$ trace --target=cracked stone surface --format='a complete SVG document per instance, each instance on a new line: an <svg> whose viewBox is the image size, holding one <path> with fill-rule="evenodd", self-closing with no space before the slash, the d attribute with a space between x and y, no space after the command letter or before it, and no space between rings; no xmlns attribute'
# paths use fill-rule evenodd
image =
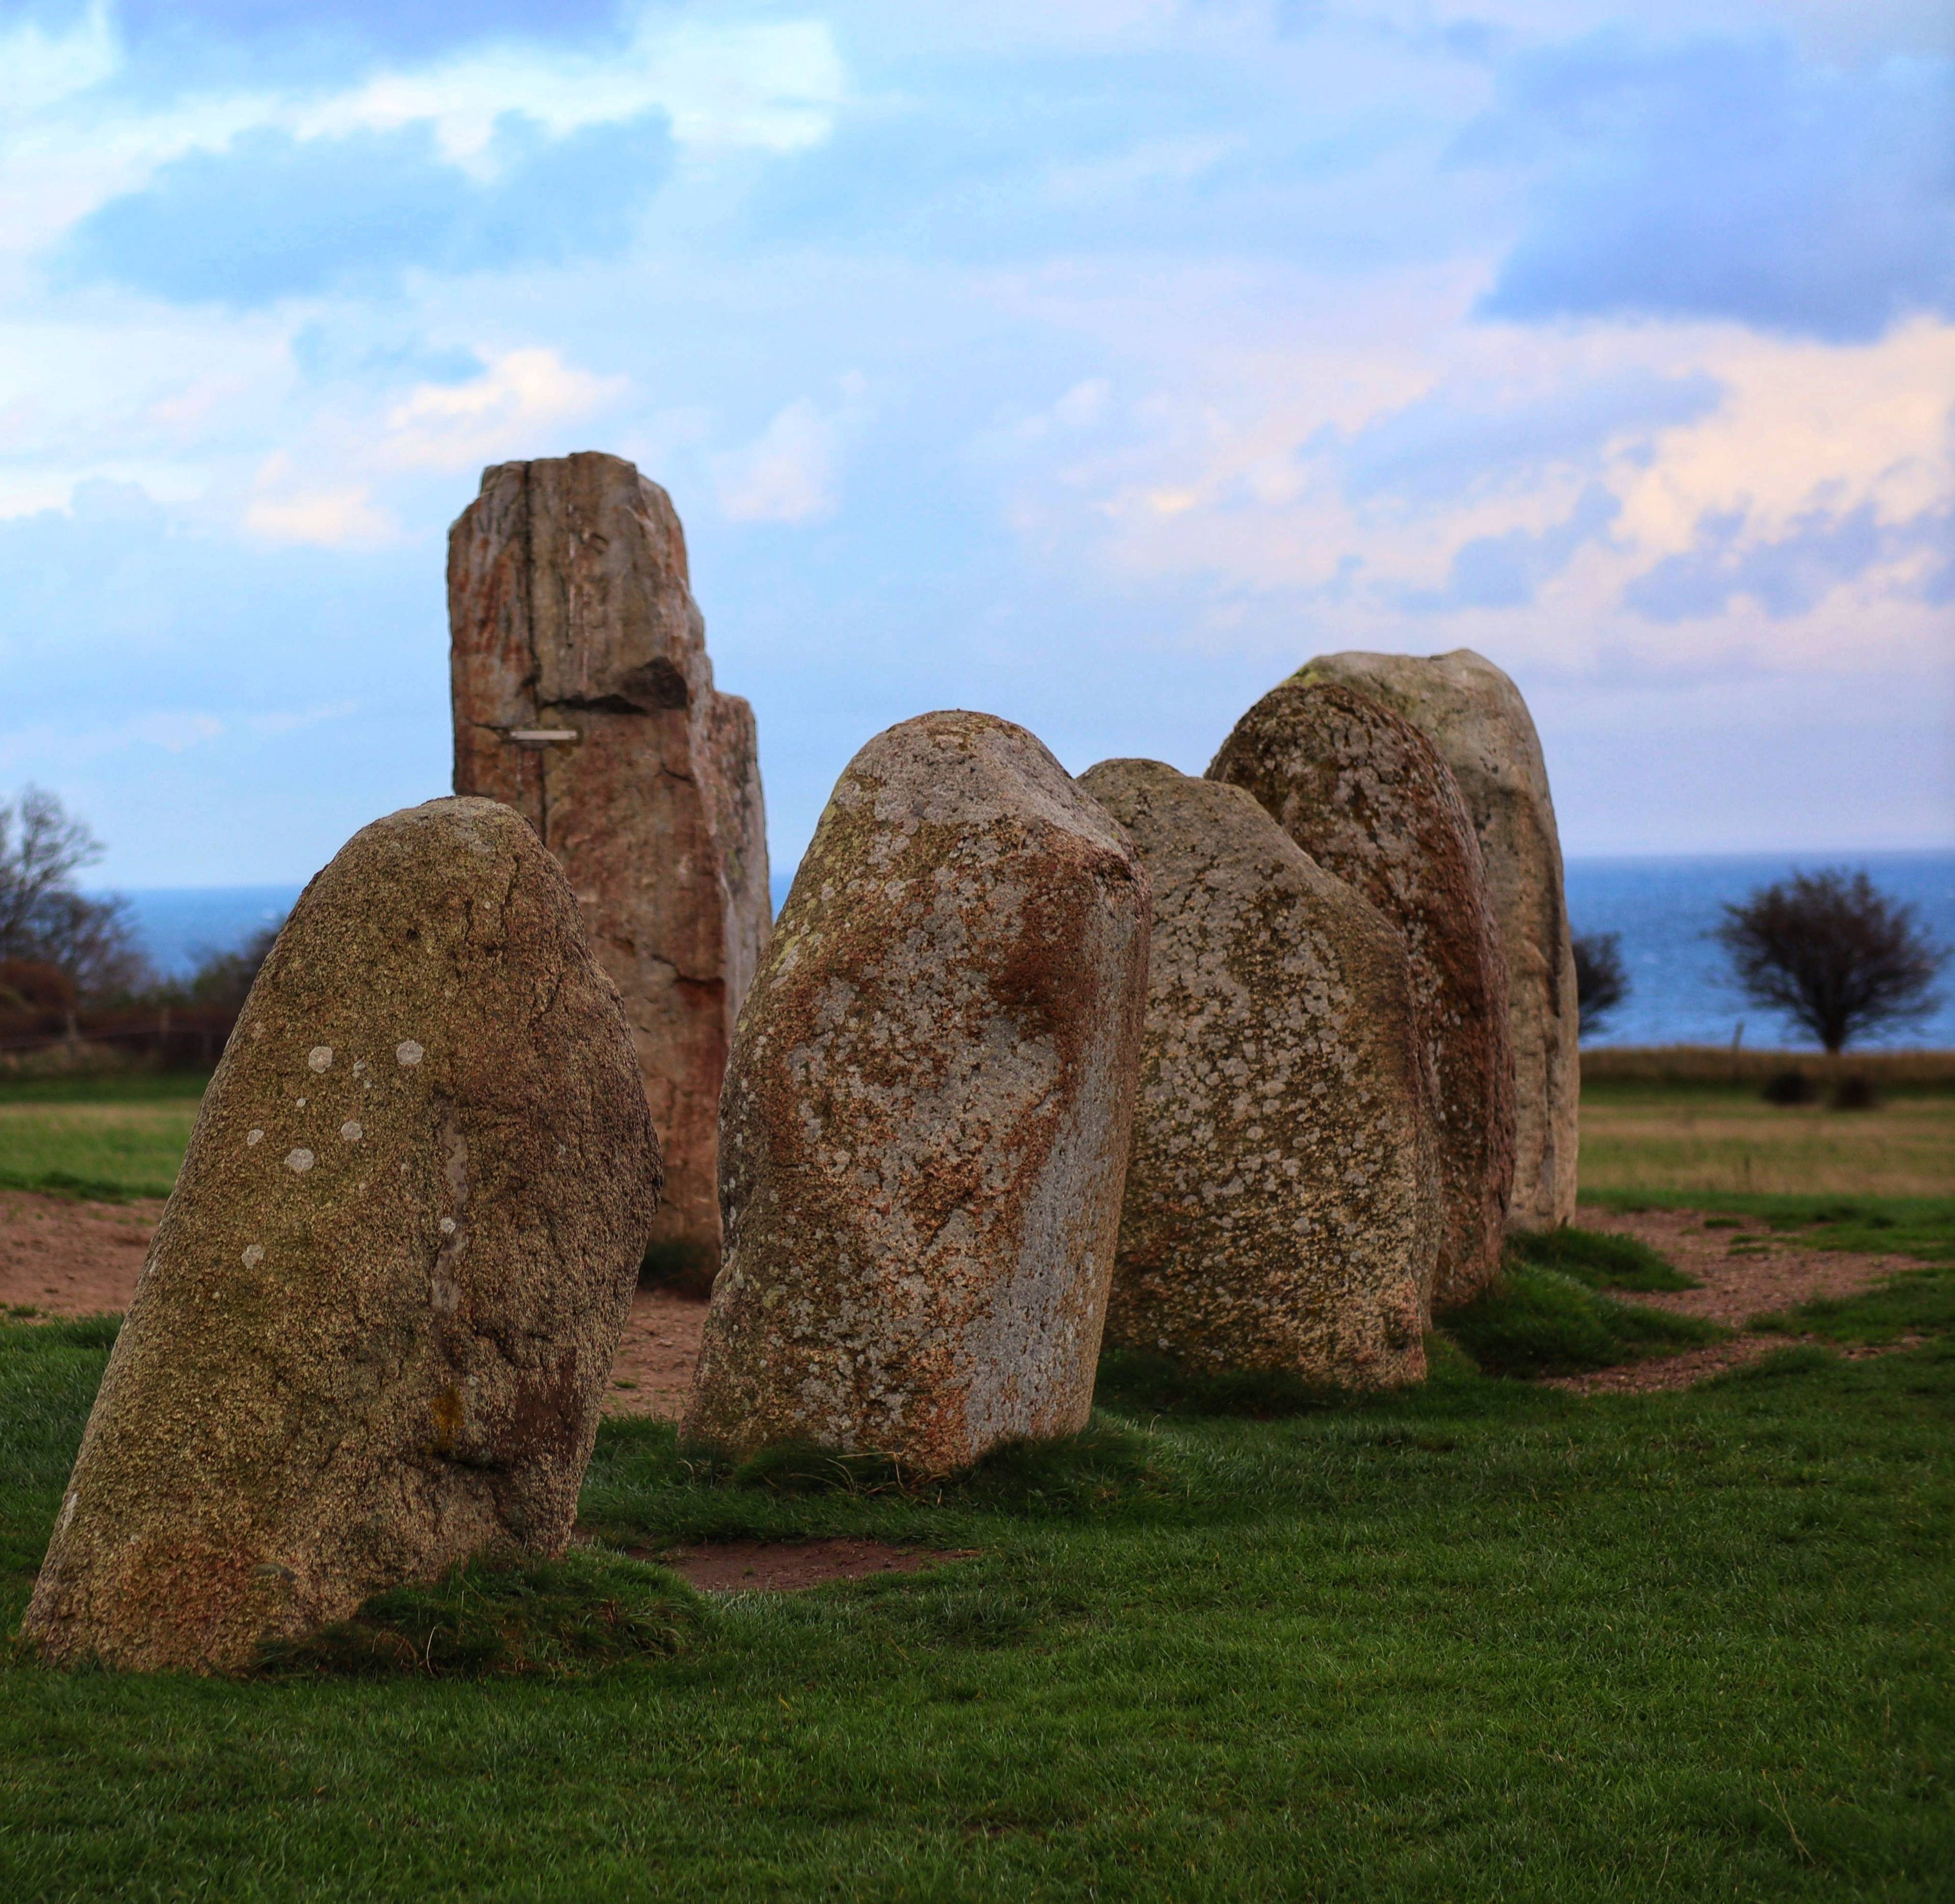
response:
<svg viewBox="0 0 1955 1904"><path fill-rule="evenodd" d="M1154 902L1144 1055L1106 1339L1206 1371L1283 1369L1327 1386L1378 1389L1420 1380L1439 1222L1438 1183L1425 1065L1403 939L1372 905L1306 856L1246 791L1142 760L1113 760L1089 769L1080 784L1128 829L1150 874Z"/></svg>
<svg viewBox="0 0 1955 1904"><path fill-rule="evenodd" d="M140 1670L235 1670L266 1638L306 1632L349 1613L367 1596L486 1550L559 1551L565 1541L659 1191L659 1157L620 1001L592 955L562 872L515 814L485 801L446 799L397 814L364 829L306 888L262 970L211 1085L102 1380L24 1630L52 1657Z"/></svg>
<svg viewBox="0 0 1955 1904"><path fill-rule="evenodd" d="M668 495L621 458L590 453L493 467L450 533L449 566L455 792L496 798L521 812L566 869L598 957L623 996L666 1164L666 1191L653 1238L666 1281L703 1295L719 1264L720 1235L715 1165L719 1098L734 1024L771 930L764 815L754 719L748 702L715 689L700 612L691 596L684 532ZM571 735L571 740L518 741L520 734Z"/></svg>
<svg viewBox="0 0 1955 1904"><path fill-rule="evenodd" d="M1420 729L1452 768L1476 830L1505 957L1516 1085L1514 1182L1507 1220L1510 1228L1548 1228L1573 1220L1576 1206L1579 1083L1579 1023L1572 943L1566 905L1562 854L1543 752L1531 715L1513 680L1478 653L1463 649L1428 658L1351 651L1315 658L1298 678L1342 681L1392 708Z"/></svg>
<svg viewBox="0 0 1955 1904"><path fill-rule="evenodd" d="M1421 1031L1437 1084L1434 1110L1443 1204L1441 1238L1431 1297L1435 1310L1467 1301L1497 1273L1513 1178L1515 1135L1514 1071L1503 955L1475 829L1452 771L1418 728L1371 697L1340 683L1292 678L1270 691L1239 721L1207 770L1207 777L1245 787L1311 858L1368 899L1405 936Z"/></svg>
<svg viewBox="0 0 1955 1904"><path fill-rule="evenodd" d="M1074 1434L1088 1421L1113 1257L1144 1012L1150 901L1145 869L1121 829L1026 730L979 713L921 716L872 739L844 770L802 862L737 1031L722 1121L726 1249L684 1427L689 1437L742 1452L789 1440L889 1455L927 1472L959 1469L1006 1440Z"/></svg>

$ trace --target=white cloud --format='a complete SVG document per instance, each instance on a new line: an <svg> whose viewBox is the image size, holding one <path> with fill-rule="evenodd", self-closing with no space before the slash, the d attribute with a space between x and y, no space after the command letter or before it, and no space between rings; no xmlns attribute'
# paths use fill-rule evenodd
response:
<svg viewBox="0 0 1955 1904"><path fill-rule="evenodd" d="M244 523L247 532L270 541L332 547L373 544L394 540L400 532L389 518L373 504L368 485L356 484L321 488L302 488L293 485L291 459L281 452L266 459L259 473L260 495L245 508Z"/></svg>
<svg viewBox="0 0 1955 1904"><path fill-rule="evenodd" d="M1802 671L1946 665L1946 613L1916 598L1931 560L1922 519L1955 505L1955 326L1921 318L1867 345L1786 341L1731 325L1601 324L1532 329L1465 322L1474 285L1376 281L1341 307L1310 285L1190 277L1149 331L1110 283L1034 288L1031 298L1114 343L1144 335L1158 361L1121 402L1069 397L983 447L1009 467L1008 518L1049 559L1075 565L1083 552L1121 587L1175 581L1207 595L1210 611L1183 622L1185 646L1219 652L1267 642L1426 649L1460 640L1566 668L1591 667L1605 651L1673 670L1730 663ZM1448 608L1461 555L1498 559L1502 538L1555 539L1598 486L1604 505L1512 603ZM1790 584L1798 552L1774 547L1859 512L1892 532L1873 557L1819 552ZM1718 526L1714 567L1660 592L1683 607L1654 614L1629 600L1637 578L1703 543L1708 524ZM1409 480L1358 481L1353 448L1390 425ZM1260 328L1258 307L1299 313L1298 335L1286 342ZM1429 443L1395 423L1428 411L1446 422ZM1644 389L1664 398L1646 421L1633 399ZM1750 574L1765 577L1768 600L1743 592Z"/></svg>
<svg viewBox="0 0 1955 1904"><path fill-rule="evenodd" d="M557 452L550 443L551 433L621 401L630 386L626 378L602 378L568 366L553 349L526 348L493 357L483 375L460 384L420 384L387 415L384 459L395 466L448 470Z"/></svg>
<svg viewBox="0 0 1955 1904"><path fill-rule="evenodd" d="M0 35L0 114L26 116L58 104L112 76L120 63L120 54L109 21L105 0L96 0L66 32L49 31L30 19Z"/></svg>
<svg viewBox="0 0 1955 1904"><path fill-rule="evenodd" d="M839 504L838 452L842 423L839 417L823 415L810 399L801 397L776 414L755 442L741 451L712 459L721 509L730 520L800 524L832 516Z"/></svg>
<svg viewBox="0 0 1955 1904"><path fill-rule="evenodd" d="M172 753L179 753L221 737L225 731L224 723L214 716L194 713L160 711L133 718L118 731L131 740L158 747Z"/></svg>
<svg viewBox="0 0 1955 1904"><path fill-rule="evenodd" d="M266 736L277 736L295 732L323 722L345 718L359 712L360 703L350 700L318 704L298 710L269 711L247 716L244 724L253 732Z"/></svg>
<svg viewBox="0 0 1955 1904"><path fill-rule="evenodd" d="M306 138L430 122L449 156L483 169L496 120L512 112L538 121L556 135L664 111L682 149L795 153L826 140L848 96L846 73L830 27L820 20L700 24L649 7L627 47L591 55L571 46L510 42L483 46L422 65L393 68L341 90L210 90L152 111L89 96L89 90L121 71L126 61L99 4L67 36L52 36L29 24L0 36L0 186L9 206L0 253L36 253L104 200L140 187L159 167L191 151L219 151L244 132L270 129Z"/></svg>
<svg viewBox="0 0 1955 1904"><path fill-rule="evenodd" d="M22 766L64 769L83 765L139 747L156 747L178 754L222 738L226 731L225 722L214 715L196 711L159 710L133 716L111 726L65 730L45 722L0 736L0 768L10 772Z"/></svg>

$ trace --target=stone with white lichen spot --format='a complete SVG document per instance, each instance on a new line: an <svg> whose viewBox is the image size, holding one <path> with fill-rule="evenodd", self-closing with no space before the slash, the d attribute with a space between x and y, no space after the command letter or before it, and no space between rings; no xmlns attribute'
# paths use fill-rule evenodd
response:
<svg viewBox="0 0 1955 1904"><path fill-rule="evenodd" d="M1380 702L1343 683L1299 678L1280 684L1240 719L1207 770L1207 777L1246 788L1311 858L1371 902L1406 939L1421 1028L1437 1087L1434 1106L1443 1216L1431 1299L1436 1310L1470 1301L1498 1272L1514 1168L1515 1075L1503 952L1475 832L1452 769L1418 729Z"/></svg>
<svg viewBox="0 0 1955 1904"><path fill-rule="evenodd" d="M265 1640L301 1634L349 1614L368 1596L486 1551L555 1552L565 1543L656 1197L659 1157L622 1007L593 957L562 873L518 816L487 801L440 800L364 829L305 889L263 968L215 1078L102 1382L23 1632L52 1657L134 1669L240 1670ZM376 1089L350 1064L314 1064L325 1050L374 1064L406 1052L417 1061L382 1063Z"/></svg>
<svg viewBox="0 0 1955 1904"><path fill-rule="evenodd" d="M1003 1441L1076 1433L1088 1415L1117 1225L1144 1010L1149 905L1146 873L1129 842L1031 734L986 714L942 712L906 722L870 741L843 773L804 856L738 1027L722 1111L721 1170L728 1252L714 1292L684 1431L693 1440L742 1451L787 1440L896 1456L906 1468L940 1473L965 1466Z"/></svg>
<svg viewBox="0 0 1955 1904"><path fill-rule="evenodd" d="M1322 1386L1378 1389L1420 1380L1440 1207L1428 1094L1403 941L1374 907L1308 858L1248 793L1148 760L1116 759L1090 769L1079 784L1127 829L1149 871L1154 898L1145 1039L1107 1339L1204 1371L1283 1370Z"/></svg>

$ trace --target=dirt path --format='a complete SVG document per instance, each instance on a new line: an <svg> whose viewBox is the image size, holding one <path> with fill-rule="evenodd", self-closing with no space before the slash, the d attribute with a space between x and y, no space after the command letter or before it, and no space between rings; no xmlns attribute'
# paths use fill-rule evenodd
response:
<svg viewBox="0 0 1955 1904"><path fill-rule="evenodd" d="M128 1306L153 1231L164 1207L159 1199L123 1204L98 1203L23 1192L0 1191L0 1311L27 1309L46 1316L74 1316L121 1311Z"/></svg>
<svg viewBox="0 0 1955 1904"><path fill-rule="evenodd" d="M1648 1392L1684 1388L1805 1339L1748 1330L1747 1323L1815 1298L1850 1297L1900 1272L1922 1267L1912 1257L1812 1249L1787 1240L1759 1221L1677 1210L1623 1213L1584 1207L1576 1217L1582 1227L1631 1236L1650 1246L1702 1286L1685 1292L1638 1292L1626 1298L1639 1304L1712 1320L1740 1332L1727 1340L1672 1356L1637 1362L1581 1377L1555 1379L1547 1384L1582 1393ZM1848 1360L1915 1345L1911 1337L1890 1345L1835 1349Z"/></svg>
<svg viewBox="0 0 1955 1904"><path fill-rule="evenodd" d="M69 1317L122 1312L128 1305L153 1232L165 1206L159 1199L112 1204L24 1192L0 1191L0 1313L29 1311L42 1317ZM678 1418L697 1359L707 1304L663 1292L641 1292L635 1298L606 1397L606 1412Z"/></svg>

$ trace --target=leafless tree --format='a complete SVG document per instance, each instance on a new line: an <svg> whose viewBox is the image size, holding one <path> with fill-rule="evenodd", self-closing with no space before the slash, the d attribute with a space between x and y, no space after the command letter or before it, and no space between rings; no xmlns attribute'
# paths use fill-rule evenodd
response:
<svg viewBox="0 0 1955 1904"><path fill-rule="evenodd" d="M1730 954L1737 981L1752 1001L1786 1014L1814 1036L1828 1053L1837 1053L1856 1037L1919 1020L1935 1010L1941 1001L1929 990L1950 955L1920 925L1913 908L1878 892L1865 873L1837 870L1799 875L1757 891L1743 905L1728 906L1715 935Z"/></svg>
<svg viewBox="0 0 1955 1904"><path fill-rule="evenodd" d="M68 815L57 795L30 785L14 802L0 802L0 960L23 960L52 965L68 974L84 1001L125 995L140 989L150 976L121 902L85 896L74 885L75 873L100 858L103 849L85 823Z"/></svg>
<svg viewBox="0 0 1955 1904"><path fill-rule="evenodd" d="M1586 1034L1601 1029L1604 1019L1626 999L1632 987L1620 950L1620 933L1576 934L1572 942L1576 974L1579 1019L1581 1034Z"/></svg>

